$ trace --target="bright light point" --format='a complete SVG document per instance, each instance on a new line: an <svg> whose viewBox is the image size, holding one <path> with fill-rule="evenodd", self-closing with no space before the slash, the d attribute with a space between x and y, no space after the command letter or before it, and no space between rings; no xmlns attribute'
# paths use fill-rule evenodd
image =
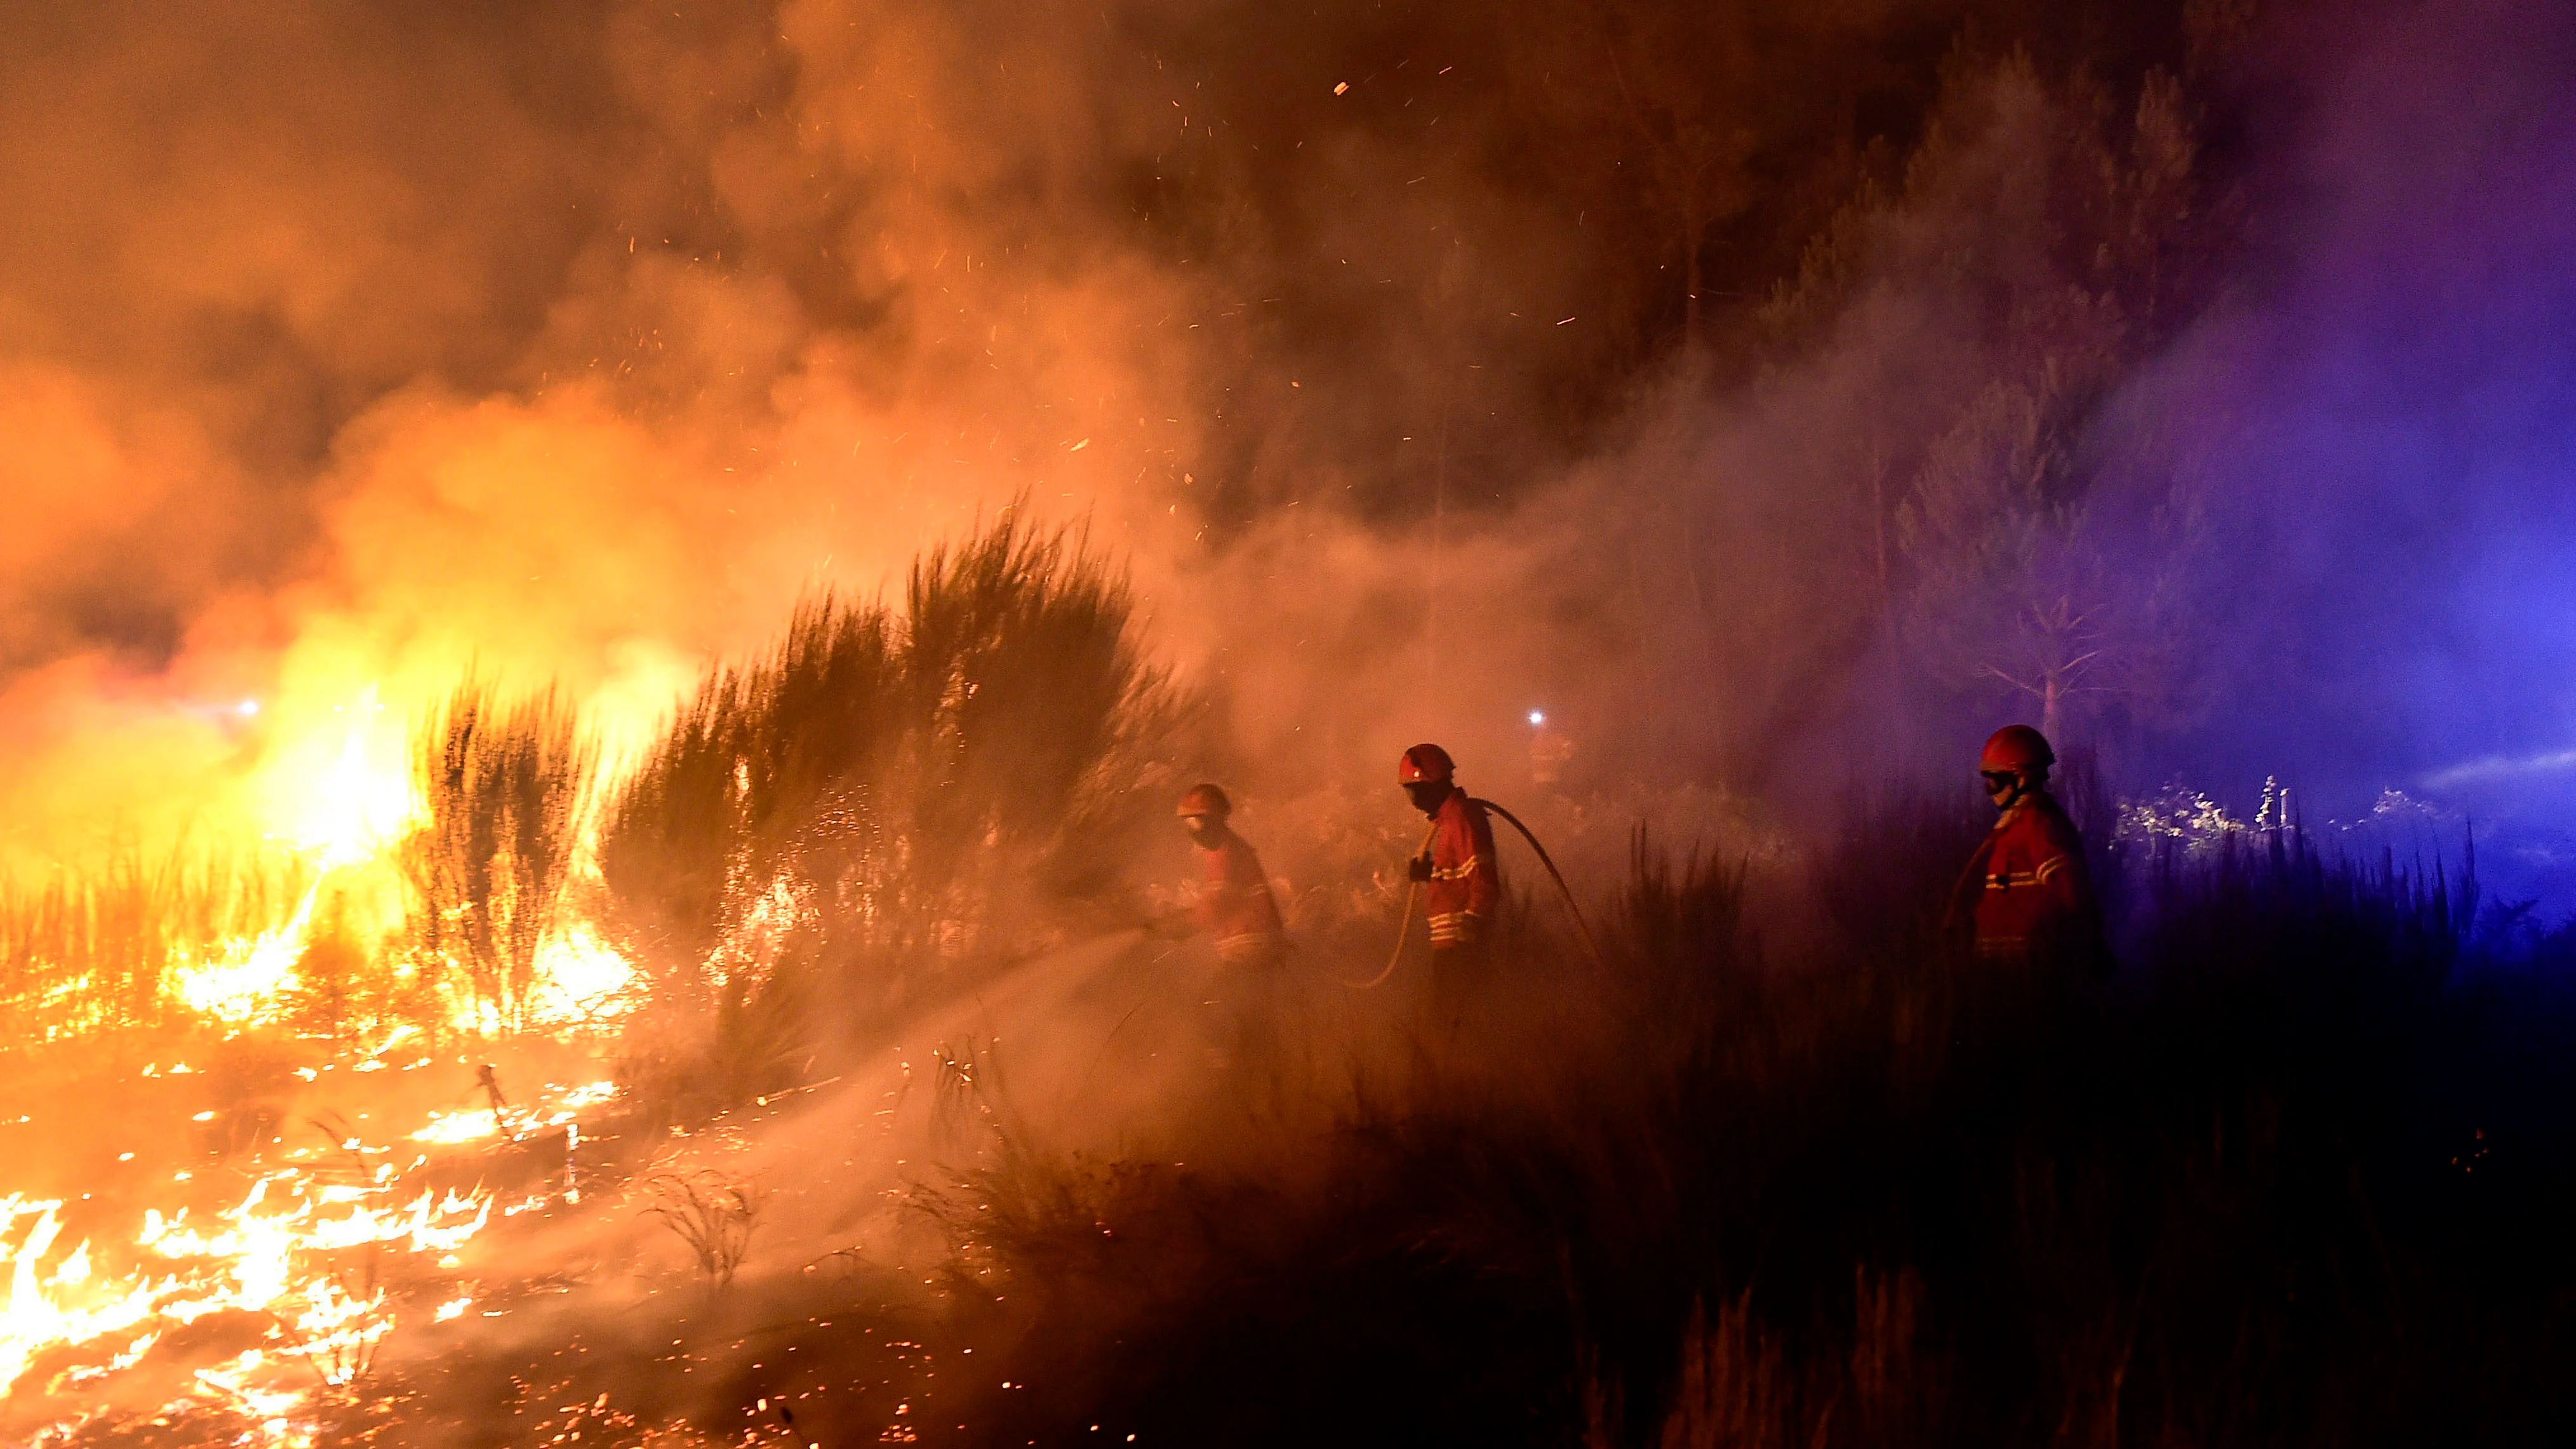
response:
<svg viewBox="0 0 2576 1449"><path fill-rule="evenodd" d="M1545 716L1543 712L1538 710L1533 710L1528 713L1528 722L1533 726L1542 726L1545 722Z"/></svg>
<svg viewBox="0 0 2576 1449"><path fill-rule="evenodd" d="M249 717L256 716L260 711L259 702L253 699L245 699L236 706L236 712L243 717Z"/></svg>

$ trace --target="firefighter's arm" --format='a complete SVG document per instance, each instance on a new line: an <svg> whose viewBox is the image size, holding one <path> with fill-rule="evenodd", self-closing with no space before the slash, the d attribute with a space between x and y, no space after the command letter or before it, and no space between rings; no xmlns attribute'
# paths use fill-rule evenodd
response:
<svg viewBox="0 0 2576 1449"><path fill-rule="evenodd" d="M2036 871L2042 896L2053 911L2071 914L2080 910L2091 894L2085 880L2085 869L2080 856L2072 853L2059 853L2041 862Z"/></svg>
<svg viewBox="0 0 2576 1449"><path fill-rule="evenodd" d="M2042 835L2041 857L2034 870L2043 899L2061 920L2084 916L2096 909L2081 840L2070 830L2053 825Z"/></svg>
<svg viewBox="0 0 2576 1449"><path fill-rule="evenodd" d="M2072 963L2106 977L2116 966L2105 938L2101 907L2093 887L2081 841L2070 828L2050 833L2049 856L2036 871L2047 906L2045 927L2054 948Z"/></svg>

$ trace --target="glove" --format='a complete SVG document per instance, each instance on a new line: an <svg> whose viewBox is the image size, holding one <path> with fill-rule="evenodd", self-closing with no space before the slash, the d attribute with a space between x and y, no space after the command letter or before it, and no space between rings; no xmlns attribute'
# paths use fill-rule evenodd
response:
<svg viewBox="0 0 2576 1449"><path fill-rule="evenodd" d="M1433 870L1432 859L1427 855L1412 858L1408 862L1408 879L1418 884L1432 880Z"/></svg>

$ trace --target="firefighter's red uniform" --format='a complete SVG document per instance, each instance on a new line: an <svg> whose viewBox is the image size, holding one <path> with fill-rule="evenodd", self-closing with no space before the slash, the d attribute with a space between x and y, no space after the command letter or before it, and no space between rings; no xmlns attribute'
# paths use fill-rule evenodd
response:
<svg viewBox="0 0 2576 1449"><path fill-rule="evenodd" d="M1412 862L1409 873L1424 887L1432 951L1426 1005L1434 1030L1454 1037L1461 1029L1477 992L1486 984L1485 930L1493 918L1501 895L1492 833L1486 811L1456 785L1454 763L1442 747L1427 743L1410 748L1399 763L1398 782L1430 818L1432 827L1426 853Z"/></svg>
<svg viewBox="0 0 2576 1449"><path fill-rule="evenodd" d="M1499 896L1494 839L1487 813L1462 790L1452 788L1434 818L1430 849L1431 873L1425 888L1430 940L1435 951L1480 946L1485 928L1493 919Z"/></svg>
<svg viewBox="0 0 2576 1449"><path fill-rule="evenodd" d="M1208 932L1221 959L1229 965L1263 963L1278 960L1284 953L1284 927L1268 882L1254 848L1228 829L1219 847L1203 851L1205 875L1193 918L1200 929Z"/></svg>
<svg viewBox="0 0 2576 1449"><path fill-rule="evenodd" d="M1965 886L1970 892L1977 954L1983 958L2017 961L2085 949L2099 936L2099 912L2077 831L2057 802L2045 790L2033 788L2002 813L1971 865Z"/></svg>
<svg viewBox="0 0 2576 1449"><path fill-rule="evenodd" d="M1217 1054L1242 1073L1275 1061L1280 1018L1295 1006L1284 968L1286 956L1283 921L1254 847L1229 828L1232 806L1221 787L1204 782L1183 793L1176 811L1203 854L1203 875L1189 923L1210 936L1224 968L1207 986L1217 998L1203 1003L1218 1010L1219 1039L1230 1044Z"/></svg>

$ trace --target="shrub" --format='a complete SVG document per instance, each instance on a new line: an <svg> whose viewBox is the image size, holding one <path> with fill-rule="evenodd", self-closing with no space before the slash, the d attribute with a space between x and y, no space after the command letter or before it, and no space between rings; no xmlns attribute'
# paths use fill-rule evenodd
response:
<svg viewBox="0 0 2576 1449"><path fill-rule="evenodd" d="M1126 586L1070 532L1039 533L1014 514L955 547L934 549L910 570L901 612L826 596L798 607L777 647L756 662L713 669L609 801L600 837L605 929L651 976L654 1006L636 1045L637 1069L671 1083L693 1078L742 1096L790 1080L815 1045L813 1007L831 1003L845 1027L871 1023L896 1004L973 979L960 964L997 961L1036 944L1067 905L1112 896L1121 846L1153 821L1190 702L1137 651Z"/></svg>
<svg viewBox="0 0 2576 1449"><path fill-rule="evenodd" d="M468 677L425 724L416 741L413 773L426 821L400 846L401 866L413 897L408 931L422 959L452 963L465 973L475 997L502 1030L517 1030L536 984L537 948L559 927L597 760L596 746L572 708L556 690L505 704L487 683Z"/></svg>

